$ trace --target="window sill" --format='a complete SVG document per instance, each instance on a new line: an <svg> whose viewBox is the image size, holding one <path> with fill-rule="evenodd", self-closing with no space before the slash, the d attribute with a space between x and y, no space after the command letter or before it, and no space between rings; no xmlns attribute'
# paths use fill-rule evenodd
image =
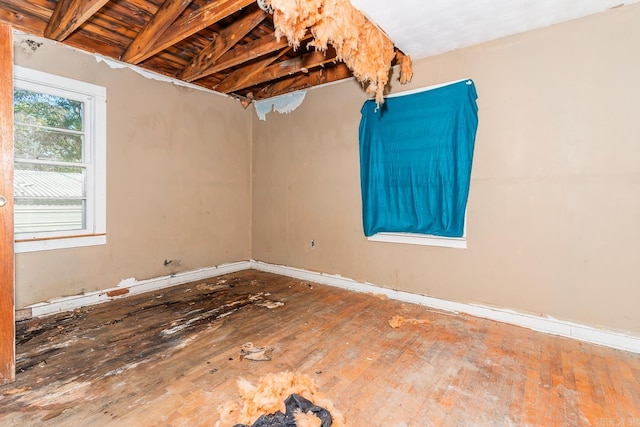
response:
<svg viewBox="0 0 640 427"><path fill-rule="evenodd" d="M14 253L22 253L35 252L59 249L63 249L101 245L106 244L106 237L105 233L100 235L72 236L63 238L32 240L20 240L15 242L14 249Z"/></svg>
<svg viewBox="0 0 640 427"><path fill-rule="evenodd" d="M407 233L378 233L367 238L370 241L407 244L442 247L465 249L467 248L467 244L466 237L456 238L443 237L430 235L426 235Z"/></svg>

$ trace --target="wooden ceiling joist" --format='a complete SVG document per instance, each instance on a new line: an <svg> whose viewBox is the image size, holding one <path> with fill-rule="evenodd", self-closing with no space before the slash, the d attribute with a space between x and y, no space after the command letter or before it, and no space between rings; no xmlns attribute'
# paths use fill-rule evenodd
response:
<svg viewBox="0 0 640 427"><path fill-rule="evenodd" d="M322 68L305 74L299 73L266 86L255 93L252 94L255 100L265 99L300 90L308 89L315 86L341 80L352 77L352 71L343 63L338 63L335 67L327 68Z"/></svg>
<svg viewBox="0 0 640 427"><path fill-rule="evenodd" d="M136 37L126 50L121 59L126 62L137 63L140 58L142 58L147 49L158 39L181 14L191 2L191 0L166 0L140 33Z"/></svg>
<svg viewBox="0 0 640 427"><path fill-rule="evenodd" d="M267 68L270 65L286 54L286 53L292 49L287 45L282 51L275 55L262 60L258 62L241 68L235 71L225 78L225 79L215 86L215 90L219 92L228 94L232 92L237 88L240 88L255 75Z"/></svg>
<svg viewBox="0 0 640 427"><path fill-rule="evenodd" d="M228 69L253 60L289 46L284 36L279 42L271 33L251 42L241 45L237 45L232 49L219 58L217 62L207 69L211 74ZM311 33L305 38L311 39Z"/></svg>
<svg viewBox="0 0 640 427"><path fill-rule="evenodd" d="M326 54L309 51L309 43L316 41L310 28L298 33L300 46L296 48L289 46L287 37L276 38L275 16L260 9L255 0L0 0L0 23L8 23L13 28L35 36L44 36L85 51L139 66L147 70L197 85L204 88L228 94L247 103L254 99L262 99L350 77L354 75L336 57L332 49ZM399 52L395 61L402 67L410 66L410 59Z"/></svg>
<svg viewBox="0 0 640 427"><path fill-rule="evenodd" d="M285 78L264 87L255 93L251 93L251 96L257 101L301 90L312 88L312 87L353 77L353 72L342 62L331 68L322 68L304 73L295 74L289 78Z"/></svg>
<svg viewBox="0 0 640 427"><path fill-rule="evenodd" d="M12 28L40 36L44 36L44 31L51 17L53 11L43 5L35 3L27 2L23 0L0 0L0 22L9 23Z"/></svg>
<svg viewBox="0 0 640 427"><path fill-rule="evenodd" d="M178 78L185 81L190 82L209 75L215 72L210 70L217 60L239 42L244 37L267 17L266 13L260 9L257 9L241 19L236 21L220 32L214 41L206 47L193 59L189 65L178 74Z"/></svg>
<svg viewBox="0 0 640 427"><path fill-rule="evenodd" d="M47 25L44 31L45 37L61 41L67 37L106 4L110 0L59 0Z"/></svg>
<svg viewBox="0 0 640 427"><path fill-rule="evenodd" d="M186 16L177 20L164 32L158 38L155 43L134 61L132 63L137 64L165 49L212 25L251 4L255 3L255 0L220 0L218 1L209 3Z"/></svg>
<svg viewBox="0 0 640 427"><path fill-rule="evenodd" d="M331 48L327 52L313 51L302 56L293 58L270 65L259 71L244 79L238 78L246 74L245 69L240 69L233 73L216 87L216 90L224 93L228 93L269 81L274 80L290 75L301 72L306 73L311 69L316 68L330 62L336 61L335 55L335 50Z"/></svg>

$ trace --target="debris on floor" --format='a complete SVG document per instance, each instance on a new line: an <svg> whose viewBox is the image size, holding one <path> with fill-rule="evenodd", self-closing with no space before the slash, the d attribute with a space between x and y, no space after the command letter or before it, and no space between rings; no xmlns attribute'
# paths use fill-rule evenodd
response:
<svg viewBox="0 0 640 427"><path fill-rule="evenodd" d="M265 427L278 424L258 424L259 420L277 419L276 417L285 417L289 414L294 416L297 427L325 426L338 427L346 427L346 422L343 415L337 410L331 401L320 394L316 385L312 378L307 375L287 372L271 373L259 379L255 386L245 379L239 379L237 383L240 396L239 400L226 402L218 408L220 418L215 427L239 426ZM306 414L295 415L296 409ZM329 424L325 423L328 418ZM290 424L279 424L289 426Z"/></svg>
<svg viewBox="0 0 640 427"><path fill-rule="evenodd" d="M284 305L284 303L279 301L274 301L263 298L270 295L270 293L266 293L260 292L249 297L251 301L255 302L255 305L265 307L271 309L273 309Z"/></svg>
<svg viewBox="0 0 640 427"><path fill-rule="evenodd" d="M249 342L243 344L240 351L240 360L246 359L256 361L268 361L272 360L272 353L274 349L269 347L255 347L253 343Z"/></svg>
<svg viewBox="0 0 640 427"><path fill-rule="evenodd" d="M278 411L272 414L261 415L250 427L285 427L289 426L302 427L331 427L332 423L332 418L330 413L325 409L314 404L308 400L297 394L292 394L284 401L286 412ZM238 424L233 427L249 427L244 424Z"/></svg>
<svg viewBox="0 0 640 427"><path fill-rule="evenodd" d="M389 321L390 326L393 328L398 328L401 326L406 323L417 325L418 324L426 324L430 323L430 321L425 319L418 319L412 318L408 319L403 317L403 316L398 315L394 315Z"/></svg>
<svg viewBox="0 0 640 427"><path fill-rule="evenodd" d="M294 417L295 423L297 427L325 427L325 424L322 419L317 416L312 412L304 412L301 410L295 410L294 413ZM331 426L331 422L327 425Z"/></svg>
<svg viewBox="0 0 640 427"><path fill-rule="evenodd" d="M196 285L196 289L197 289L201 291L215 291L228 288L229 287L223 284L224 282L220 283L213 284L207 283L203 283Z"/></svg>
<svg viewBox="0 0 640 427"><path fill-rule="evenodd" d="M271 309L272 309L283 306L284 304L283 302L277 301L266 300L264 301L255 305L259 306L264 307Z"/></svg>

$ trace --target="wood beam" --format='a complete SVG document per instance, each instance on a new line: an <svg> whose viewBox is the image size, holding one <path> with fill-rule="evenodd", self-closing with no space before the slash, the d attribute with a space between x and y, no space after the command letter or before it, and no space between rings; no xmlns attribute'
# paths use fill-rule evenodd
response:
<svg viewBox="0 0 640 427"><path fill-rule="evenodd" d="M130 63L136 64L175 44L223 19L249 5L255 3L255 0L221 0L209 3L186 16L175 21L156 41L146 52Z"/></svg>
<svg viewBox="0 0 640 427"><path fill-rule="evenodd" d="M232 73L224 80L214 87L213 90L220 92L227 93L231 92L237 86L241 86L252 77L267 68L271 64L277 61L282 56L292 48L288 46L276 55L270 57L256 63L248 65L237 71ZM232 89L225 92L223 91L228 89Z"/></svg>
<svg viewBox="0 0 640 427"><path fill-rule="evenodd" d="M107 3L110 0L59 0L47 25L44 31L44 36L58 41L62 41Z"/></svg>
<svg viewBox="0 0 640 427"><path fill-rule="evenodd" d="M326 52L316 51L271 65L248 76L244 67L232 73L215 88L216 91L228 93L272 80L278 79L286 76L301 72L308 72L310 69L318 67L326 63L335 61L335 50L331 48Z"/></svg>
<svg viewBox="0 0 640 427"><path fill-rule="evenodd" d="M217 63L208 69L209 75L241 64L247 62L289 46L287 40L284 36L279 42L271 33L251 42L241 45L235 47L220 57ZM301 41L310 39L313 37L309 32Z"/></svg>
<svg viewBox="0 0 640 427"><path fill-rule="evenodd" d="M352 77L352 72L344 63L340 63L334 67L327 69L322 68L318 70L312 71L307 74L298 74L286 79L281 80L265 87L258 92L253 94L255 100L265 99L299 90L307 89L311 87L336 81Z"/></svg>
<svg viewBox="0 0 640 427"><path fill-rule="evenodd" d="M3 198L0 204L0 268L0 385L15 380L15 347L14 256L13 191L13 173L14 169L13 146L13 61L12 30L10 25L0 24L0 194Z"/></svg>
<svg viewBox="0 0 640 427"><path fill-rule="evenodd" d="M224 54L230 50L236 44L266 18L267 14L260 9L257 9L245 17L236 21L228 27L221 31L219 35L211 44L206 47L179 73L177 77L182 80L190 82L206 76L212 74L209 70L212 65Z"/></svg>
<svg viewBox="0 0 640 427"><path fill-rule="evenodd" d="M191 0L166 0L147 24L131 43L121 58L122 61L135 63L158 39L181 14L191 2Z"/></svg>
<svg viewBox="0 0 640 427"><path fill-rule="evenodd" d="M0 21L9 25L13 28L27 33L39 36L43 36L44 31L51 15L51 10L45 8L39 5L28 2L17 0L2 0L2 5L0 8Z"/></svg>

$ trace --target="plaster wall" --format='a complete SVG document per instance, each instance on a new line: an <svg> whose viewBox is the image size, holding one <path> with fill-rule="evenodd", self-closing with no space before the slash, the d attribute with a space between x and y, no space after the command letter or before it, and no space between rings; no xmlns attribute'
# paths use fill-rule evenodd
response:
<svg viewBox="0 0 640 427"><path fill-rule="evenodd" d="M113 287L126 278L146 279L250 258L250 164L251 112L244 110L236 101L218 95L145 78L128 69L113 69L91 56L43 39L32 38L44 43L34 51L24 44L16 44L14 64L107 87L107 245L18 254L16 258L16 308L53 298ZM165 267L165 260L173 261Z"/></svg>
<svg viewBox="0 0 640 427"><path fill-rule="evenodd" d="M393 86L394 92L428 86L469 77L475 81L479 96L479 121L468 210L468 250L368 242L362 231L358 143L359 112L366 95L354 81L309 91L302 106L289 115L270 114L265 123L254 118L253 145L252 257L257 260L348 277L363 282L463 303L477 303L632 333L640 335L640 245L640 152L638 120L640 113L640 30L640 6L634 5L447 53L414 63L414 79L408 87Z"/></svg>

